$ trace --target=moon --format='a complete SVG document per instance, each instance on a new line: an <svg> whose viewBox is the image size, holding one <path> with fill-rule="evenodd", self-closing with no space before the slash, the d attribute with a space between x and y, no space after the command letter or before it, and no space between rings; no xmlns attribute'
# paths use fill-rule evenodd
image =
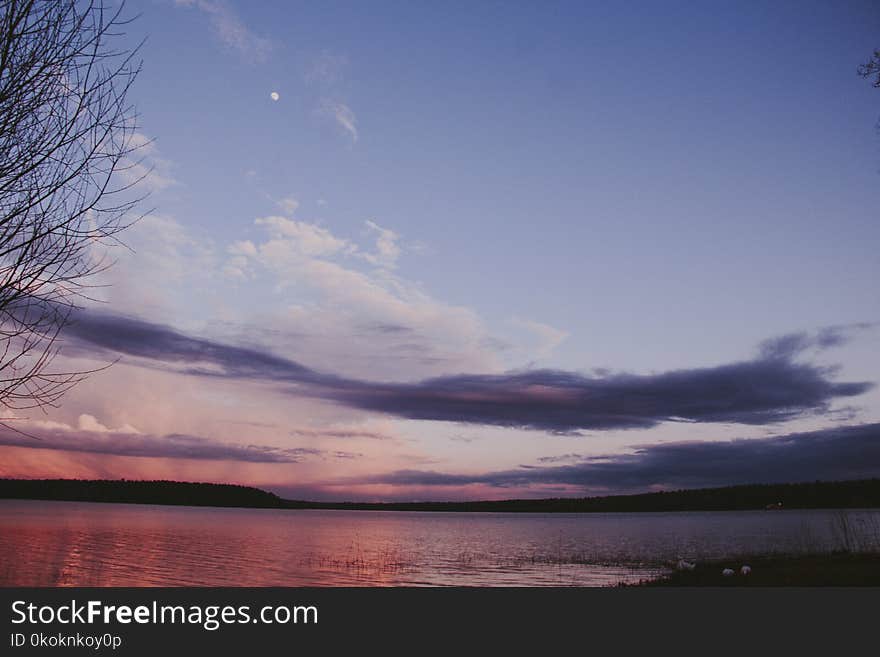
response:
<svg viewBox="0 0 880 657"><path fill-rule="evenodd" d="M270 98L274 101L278 101L280 97L279 93L273 90L270 94Z"/></svg>

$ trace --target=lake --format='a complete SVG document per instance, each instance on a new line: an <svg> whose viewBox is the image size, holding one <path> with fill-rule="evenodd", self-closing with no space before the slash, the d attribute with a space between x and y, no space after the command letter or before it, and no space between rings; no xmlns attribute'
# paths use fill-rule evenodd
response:
<svg viewBox="0 0 880 657"><path fill-rule="evenodd" d="M13 586L420 586L471 585L475 586L548 585L602 586L637 581L662 572L681 557L698 561L751 553L832 551L847 541L877 541L880 510L813 510L647 513L545 514L244 509L0 500L0 585Z"/></svg>

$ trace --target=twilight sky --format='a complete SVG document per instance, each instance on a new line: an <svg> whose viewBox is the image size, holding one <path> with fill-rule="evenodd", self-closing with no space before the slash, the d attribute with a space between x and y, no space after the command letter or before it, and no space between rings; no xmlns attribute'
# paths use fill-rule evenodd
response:
<svg viewBox="0 0 880 657"><path fill-rule="evenodd" d="M455 499L563 496L740 483L880 476L880 225L875 208L880 207L880 93L854 71L880 43L880 7L875 3L550 3L248 3L229 0L138 0L127 4L139 16L124 39L132 45L145 36L144 69L134 88L152 211L126 234L97 302L82 309L66 334L60 367L91 369L116 361L75 388L48 414L19 412L9 424L42 440L0 428L0 476L165 478L254 484L291 497L319 499Z"/></svg>

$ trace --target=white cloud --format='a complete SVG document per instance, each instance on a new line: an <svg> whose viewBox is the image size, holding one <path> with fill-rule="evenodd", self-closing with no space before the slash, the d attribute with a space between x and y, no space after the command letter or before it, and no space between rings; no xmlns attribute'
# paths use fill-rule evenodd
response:
<svg viewBox="0 0 880 657"><path fill-rule="evenodd" d="M120 162L117 169L117 175L124 186L134 185L138 191L158 191L177 184L171 172L173 166L171 161L160 156L154 140L139 132L133 132L129 138L127 148L131 151Z"/></svg>
<svg viewBox="0 0 880 657"><path fill-rule="evenodd" d="M222 0L174 0L177 6L197 9L207 15L212 26L219 39L228 47L234 50L247 59L258 62L264 61L273 47L269 39L256 35L243 23L229 4Z"/></svg>
<svg viewBox="0 0 880 657"><path fill-rule="evenodd" d="M214 277L222 261L218 259L212 241L194 238L185 227L170 216L151 214L142 218L121 235L129 250L117 249L113 247L96 247L97 256L101 255L100 248L110 252L108 256L116 261L96 282L107 287L96 287L91 295L106 302L118 312L148 315L155 319L176 317L184 310L193 311L193 298L205 300L205 292L216 285Z"/></svg>
<svg viewBox="0 0 880 657"><path fill-rule="evenodd" d="M280 216L270 216L254 220L256 225L265 227L273 239L263 245L261 249L263 255L274 254L283 256L292 252L308 256L327 256L342 252L353 252L357 248L347 240L335 237L330 231L317 225Z"/></svg>
<svg viewBox="0 0 880 657"><path fill-rule="evenodd" d="M225 263L223 270L223 274L229 278L241 280L252 278L252 273L247 258L242 256L233 256Z"/></svg>
<svg viewBox="0 0 880 657"><path fill-rule="evenodd" d="M98 420L94 415L83 413L78 416L75 426L63 422L52 420L30 420L23 418L21 420L27 424L29 429L39 430L86 431L96 433L104 433L127 434L133 435L142 433L137 429L126 422L117 428L110 428Z"/></svg>
<svg viewBox="0 0 880 657"><path fill-rule="evenodd" d="M300 204L298 200L292 197L286 197L277 202L278 208L288 216L292 216L296 211L299 208Z"/></svg>
<svg viewBox="0 0 880 657"><path fill-rule="evenodd" d="M484 348L487 333L480 318L468 309L438 302L415 284L391 273L400 252L397 234L373 221L366 222L369 230L375 237L375 246L367 251L348 239L336 235L323 226L278 216L259 218L255 223L267 233L263 240L233 242L227 249L226 275L243 280L252 280L260 289L283 297L279 311L259 317L260 326L273 329L273 342L286 332L297 337L279 348L316 367L362 375L369 373L406 378L413 376L495 366L495 355ZM377 267L366 272L358 266L365 261ZM308 344L303 339L303 330L308 336ZM279 308L278 300L269 304Z"/></svg>
<svg viewBox="0 0 880 657"><path fill-rule="evenodd" d="M398 243L399 239L399 235L392 230L383 227L372 221L368 220L364 223L372 233L373 231L376 235L376 253L363 253L362 256L370 263L378 266L391 269L395 267L401 252L401 249Z"/></svg>
<svg viewBox="0 0 880 657"><path fill-rule="evenodd" d="M252 257L257 255L257 250L254 244L249 240L235 242L227 248L228 254L246 256Z"/></svg>
<svg viewBox="0 0 880 657"><path fill-rule="evenodd" d="M235 242L227 247L227 253L231 256L226 262L223 269L223 273L228 277L234 279L247 279L253 277L253 273L251 268L249 259L257 255L257 250L255 245L249 240Z"/></svg>
<svg viewBox="0 0 880 657"><path fill-rule="evenodd" d="M87 414L81 414L78 419L78 428L83 431L106 433L111 430L99 422L94 416Z"/></svg>
<svg viewBox="0 0 880 657"><path fill-rule="evenodd" d="M487 347L493 339L482 319L471 309L434 298L418 283L397 274L401 237L375 219L364 225L369 242L361 243L332 231L327 225L278 215L254 219L255 233L215 246L210 236L193 233L168 216L149 215L126 236L136 253L124 253L118 266L111 268L105 297L113 311L132 314L235 343L257 344L321 370L356 376L400 380L465 371L498 371L508 365L508 355ZM166 429L151 427L144 430L154 432Z"/></svg>

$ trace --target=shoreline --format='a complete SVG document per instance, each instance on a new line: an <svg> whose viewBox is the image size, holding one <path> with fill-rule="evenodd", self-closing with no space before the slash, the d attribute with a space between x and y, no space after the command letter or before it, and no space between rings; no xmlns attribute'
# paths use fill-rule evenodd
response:
<svg viewBox="0 0 880 657"><path fill-rule="evenodd" d="M880 552L837 552L825 553L751 555L695 562L693 570L677 569L663 575L634 584L620 584L621 587L802 587L880 587ZM725 577L723 573L724 569L731 569L734 573ZM748 566L750 570L747 575L741 572L742 566Z"/></svg>
<svg viewBox="0 0 880 657"><path fill-rule="evenodd" d="M255 487L227 484L159 481L42 479L0 479L0 499L26 499L38 501L65 501L205 507L313 510L535 513L634 513L700 511L744 511L762 510L775 513L787 510L828 509L865 509L880 508L880 479L774 484L750 484L722 487L574 498L516 499L485 501L355 502L325 502L285 499L275 494Z"/></svg>
<svg viewBox="0 0 880 657"><path fill-rule="evenodd" d="M510 515L558 515L562 516L671 514L688 513L766 513L766 509L746 508L716 509L634 510L565 511L536 509L524 510L474 509L462 510L458 509L386 508L354 504L318 506L263 506L200 504L181 502L149 502L118 500L61 499L55 498L23 497L10 497L0 496L0 502L40 502L132 506L210 510L220 510L224 509L262 511L332 511L366 513L414 513L468 515L493 514ZM879 507L871 506L851 507L796 507L786 508L780 512L819 511L838 512L875 512Z"/></svg>

